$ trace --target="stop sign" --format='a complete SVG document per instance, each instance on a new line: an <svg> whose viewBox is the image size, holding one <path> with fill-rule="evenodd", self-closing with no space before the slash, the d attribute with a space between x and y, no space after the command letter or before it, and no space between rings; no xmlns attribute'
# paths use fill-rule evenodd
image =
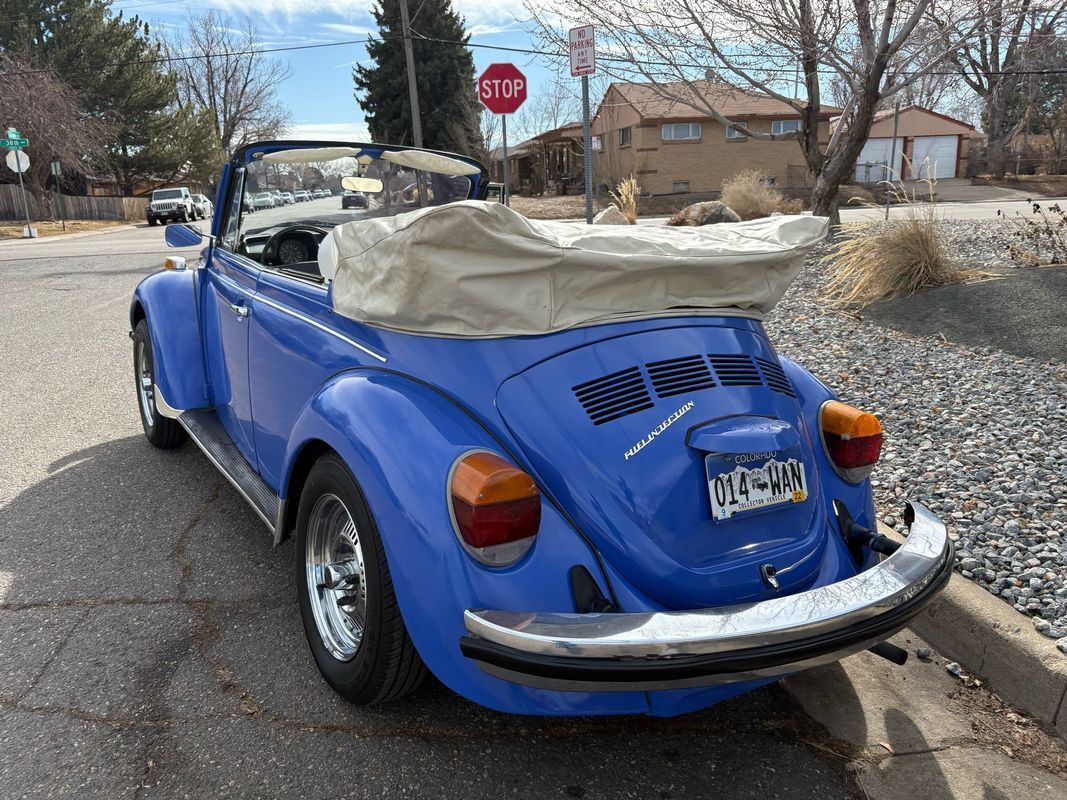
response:
<svg viewBox="0 0 1067 800"><path fill-rule="evenodd" d="M498 114L510 114L515 112L527 98L527 82L525 77L512 63L498 63L488 66L477 81L479 100L491 111Z"/></svg>

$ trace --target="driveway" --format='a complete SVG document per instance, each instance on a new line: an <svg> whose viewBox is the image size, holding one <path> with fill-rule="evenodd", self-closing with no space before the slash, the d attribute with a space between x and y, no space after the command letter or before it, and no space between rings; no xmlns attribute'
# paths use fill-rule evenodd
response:
<svg viewBox="0 0 1067 800"><path fill-rule="evenodd" d="M609 798L767 797L835 798L1067 796L1067 782L1005 755L999 744L979 739L970 701L936 656L897 668L867 653L683 718L533 719L501 715L470 704L432 681L406 702L363 710L340 701L322 682L307 651L294 598L292 544L273 549L263 525L194 446L167 453L151 448L141 434L133 395L127 309L132 288L163 258L162 229L141 227L97 236L0 245L0 339L4 378L0 386L0 606L0 797L316 797ZM923 643L907 632L895 640L912 651Z"/></svg>

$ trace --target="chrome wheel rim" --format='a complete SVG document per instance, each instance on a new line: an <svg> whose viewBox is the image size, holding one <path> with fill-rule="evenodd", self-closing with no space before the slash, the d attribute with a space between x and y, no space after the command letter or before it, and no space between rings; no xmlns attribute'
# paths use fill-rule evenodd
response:
<svg viewBox="0 0 1067 800"><path fill-rule="evenodd" d="M136 352L137 378L137 389L142 411L148 426L154 425L155 413L154 390L153 379L144 340L137 342Z"/></svg>
<svg viewBox="0 0 1067 800"><path fill-rule="evenodd" d="M366 616L367 600L364 559L357 528L346 506L335 494L324 494L317 499L309 515L305 556L307 589L313 618L323 644L333 657L342 661L351 660L357 653L363 638Z"/></svg>

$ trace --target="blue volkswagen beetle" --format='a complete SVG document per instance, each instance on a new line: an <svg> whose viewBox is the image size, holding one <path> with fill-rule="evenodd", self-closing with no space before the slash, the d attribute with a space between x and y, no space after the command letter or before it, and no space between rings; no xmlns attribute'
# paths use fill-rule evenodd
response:
<svg viewBox="0 0 1067 800"><path fill-rule="evenodd" d="M499 203L487 202L488 174L469 157L386 145L325 142L266 142L243 147L223 169L210 237L188 224L167 229L172 246L205 245L196 268L174 256L138 286L130 309L137 404L146 436L158 448L175 448L191 438L260 516L277 544L295 538L297 599L312 656L328 684L354 704L377 704L410 694L428 672L476 703L507 712L544 715L677 714L701 708L800 670L868 650L898 662L907 654L885 642L931 602L950 577L954 551L941 521L917 504L907 504L904 543L878 533L869 476L881 452L882 426L874 416L840 402L820 380L774 350L760 322L826 230L822 218L786 217L701 228L597 226L527 220ZM249 212L248 198L276 187L326 186L363 195L366 205L346 208L329 198Z"/></svg>

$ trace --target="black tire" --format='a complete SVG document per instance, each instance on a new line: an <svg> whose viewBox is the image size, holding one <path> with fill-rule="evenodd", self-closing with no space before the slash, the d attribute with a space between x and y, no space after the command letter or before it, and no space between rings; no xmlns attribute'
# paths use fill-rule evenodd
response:
<svg viewBox="0 0 1067 800"><path fill-rule="evenodd" d="M337 454L329 452L318 460L309 474L299 500L295 540L296 554L296 581L299 607L307 639L316 664L327 683L344 698L356 705L374 705L399 699L415 690L425 678L427 671L405 627L395 595L380 536L368 506L354 477ZM309 519L317 501L325 495L332 495L341 501L356 527L363 557L366 588L366 613L362 639L350 660L341 660L330 653L317 626L311 606L307 574Z"/></svg>
<svg viewBox="0 0 1067 800"><path fill-rule="evenodd" d="M187 210L183 207L179 215L178 220L183 223L189 222L189 214Z"/></svg>
<svg viewBox="0 0 1067 800"><path fill-rule="evenodd" d="M161 416L154 404L155 387L154 376L154 365L150 333L146 320L141 319L135 328L133 336L133 359L137 405L145 436L151 444L160 449L171 449L181 446L187 438L187 433L176 420ZM151 414L147 413L141 391L141 377L147 377L151 382ZM145 363L141 364L142 351Z"/></svg>

